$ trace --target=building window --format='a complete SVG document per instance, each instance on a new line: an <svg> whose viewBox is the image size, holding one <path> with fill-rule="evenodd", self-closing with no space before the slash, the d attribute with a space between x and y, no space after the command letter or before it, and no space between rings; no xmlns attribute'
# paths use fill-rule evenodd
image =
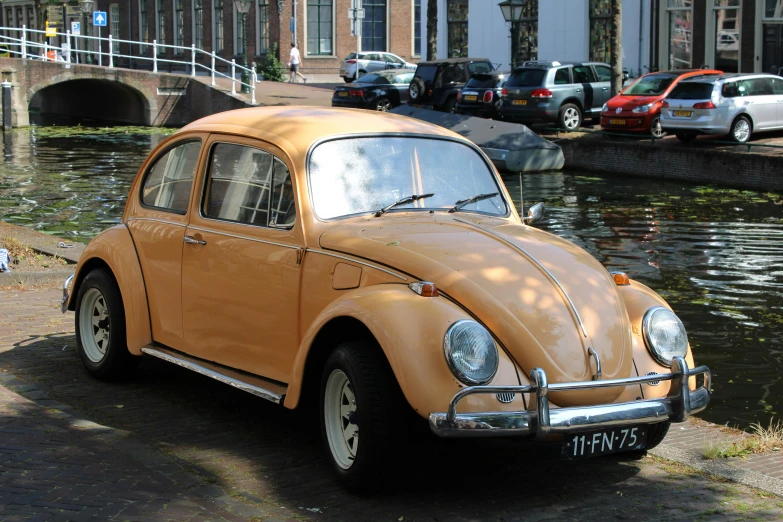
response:
<svg viewBox="0 0 783 522"><path fill-rule="evenodd" d="M668 68L673 70L686 69L691 69L693 64L693 35L692 31L693 9L693 0L667 0L667 6L669 37L669 59Z"/></svg>
<svg viewBox="0 0 783 522"><path fill-rule="evenodd" d="M769 19L774 19L783 20L783 0L765 0L764 18Z"/></svg>
<svg viewBox="0 0 783 522"><path fill-rule="evenodd" d="M361 47L363 51L386 51L386 37L387 5L386 0L363 0L362 7L365 11L365 17L362 22L362 40Z"/></svg>
<svg viewBox="0 0 783 522"><path fill-rule="evenodd" d="M725 72L739 72L740 30L740 0L714 0L715 14L715 67Z"/></svg>
<svg viewBox="0 0 783 522"><path fill-rule="evenodd" d="M143 42L149 42L148 18L147 17L147 0L139 0L139 14L140 22L139 26L140 34L140 40Z"/></svg>
<svg viewBox="0 0 783 522"><path fill-rule="evenodd" d="M414 5L413 22L414 26L413 31L413 56L421 56L421 4L422 0L414 0Z"/></svg>
<svg viewBox="0 0 783 522"><path fill-rule="evenodd" d="M468 0L447 0L448 51L448 57L460 57L468 55Z"/></svg>
<svg viewBox="0 0 783 522"><path fill-rule="evenodd" d="M21 7L17 7L16 9L17 19L17 23L16 27L21 28L25 23L23 8ZM16 37L19 38L19 36Z"/></svg>
<svg viewBox="0 0 783 522"><path fill-rule="evenodd" d="M526 0L522 7L522 15L520 21L512 23L511 33L512 35L512 68L517 66L525 61L537 59L538 50L537 46L538 32L538 0Z"/></svg>
<svg viewBox="0 0 783 522"><path fill-rule="evenodd" d="M120 54L120 42L115 40L120 38L120 31L119 8L118 4L111 4L109 13L110 17L111 29L111 33L115 41L112 42L112 53L116 54Z"/></svg>
<svg viewBox="0 0 783 522"><path fill-rule="evenodd" d="M257 55L266 54L269 52L269 25L268 0L258 0L257 9L257 38L258 40L256 45Z"/></svg>
<svg viewBox="0 0 783 522"><path fill-rule="evenodd" d="M6 21L5 19L6 24L10 27L14 27L14 21L13 12L12 8L6 8ZM15 37L12 32L10 37Z"/></svg>
<svg viewBox="0 0 783 522"><path fill-rule="evenodd" d="M184 17L183 0L174 0L174 20L173 18L174 25L173 29L174 41L174 45L182 47L184 44L183 30L184 26ZM175 54L181 54L184 52L180 49L176 49Z"/></svg>
<svg viewBox="0 0 783 522"><path fill-rule="evenodd" d="M234 55L242 55L242 43L243 39L242 28L242 15L235 7L233 10L234 34Z"/></svg>
<svg viewBox="0 0 783 522"><path fill-rule="evenodd" d="M611 54L611 25L612 17L611 0L590 0L589 4L590 8L590 60L609 63Z"/></svg>
<svg viewBox="0 0 783 522"><path fill-rule="evenodd" d="M27 23L26 25L28 29L34 29L36 28L35 21L34 7L32 6L28 6L27 9ZM84 34L88 34L86 32L86 30Z"/></svg>
<svg viewBox="0 0 783 522"><path fill-rule="evenodd" d="M194 26L194 43L197 49L203 49L203 0L194 0L193 3L194 14L193 12Z"/></svg>
<svg viewBox="0 0 783 522"><path fill-rule="evenodd" d="M164 0L156 0L156 28L157 42L164 45L166 40L165 35L165 9ZM161 53L166 52L161 49L159 52Z"/></svg>
<svg viewBox="0 0 783 522"><path fill-rule="evenodd" d="M332 43L333 37L332 12L333 8L333 0L307 0L307 54L312 55L331 55L333 47Z"/></svg>
<svg viewBox="0 0 783 522"><path fill-rule="evenodd" d="M214 40L213 49L215 53L222 53L224 48L223 27L223 0L214 0L213 35Z"/></svg>

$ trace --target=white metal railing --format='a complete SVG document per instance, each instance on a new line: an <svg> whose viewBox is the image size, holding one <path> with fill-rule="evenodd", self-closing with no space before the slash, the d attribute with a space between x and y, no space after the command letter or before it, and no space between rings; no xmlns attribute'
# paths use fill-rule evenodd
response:
<svg viewBox="0 0 783 522"><path fill-rule="evenodd" d="M97 57L97 65L103 67L106 54L107 68L114 68L114 58L124 58L152 62L152 72L157 73L159 63L183 65L190 70L190 76L195 77L198 69L210 75L212 87L216 85L216 76L231 80L231 94L237 94L237 83L240 89L244 86L248 87L251 95L251 104L256 104L255 92L258 81L255 65L248 68L238 64L234 59L228 60L209 52L197 48L193 45L189 47L159 44L154 39L152 43L113 38L113 36L101 37L82 35L74 35L69 31L56 34L64 38L65 44L59 47L50 45L44 31L26 28L23 24L22 28L0 27L0 44L5 45L10 55L28 59L35 59L63 63L65 68L70 68L73 63L85 64L88 56L94 61ZM114 44L129 44L131 51L134 45L140 48L151 48L151 56L117 53L114 48ZM172 49L184 58L180 60L158 56L160 49ZM209 66L198 62L197 55L206 56L209 60ZM231 74L223 73L215 67L220 63L224 64ZM242 72L248 73L249 83L241 81ZM102 48L105 41L107 45L107 52ZM31 39L31 35L40 37ZM30 52L31 49L39 52Z"/></svg>

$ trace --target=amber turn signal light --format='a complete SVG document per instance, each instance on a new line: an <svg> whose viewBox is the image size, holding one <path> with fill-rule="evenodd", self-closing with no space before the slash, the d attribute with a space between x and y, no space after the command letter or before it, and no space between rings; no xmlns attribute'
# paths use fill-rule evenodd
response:
<svg viewBox="0 0 783 522"><path fill-rule="evenodd" d="M438 297L439 293L435 284L430 282L415 282L408 285L410 289L419 295L425 297Z"/></svg>
<svg viewBox="0 0 783 522"><path fill-rule="evenodd" d="M611 274L613 278L615 283L619 286L630 285L630 280L626 273L622 272L614 272Z"/></svg>

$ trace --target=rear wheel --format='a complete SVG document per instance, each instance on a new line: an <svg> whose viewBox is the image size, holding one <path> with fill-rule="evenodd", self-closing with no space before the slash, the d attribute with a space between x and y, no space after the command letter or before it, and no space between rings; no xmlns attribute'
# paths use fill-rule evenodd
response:
<svg viewBox="0 0 783 522"><path fill-rule="evenodd" d="M346 83L350 83L354 80L351 78L347 77L343 77L344 82Z"/></svg>
<svg viewBox="0 0 783 522"><path fill-rule="evenodd" d="M651 122L650 131L651 135L655 138L663 138L667 133L662 129L661 125L660 116L654 116Z"/></svg>
<svg viewBox="0 0 783 522"><path fill-rule="evenodd" d="M696 137L696 135L692 133L676 133L676 138L681 141L687 143L693 141Z"/></svg>
<svg viewBox="0 0 783 522"><path fill-rule="evenodd" d="M737 143L742 144L746 143L750 139L751 133L751 124L749 119L745 116L738 116L733 122L730 130L729 137L731 140Z"/></svg>
<svg viewBox="0 0 783 522"><path fill-rule="evenodd" d="M578 129L581 125L582 121L582 114L580 109L576 105L568 103L561 107L558 116L558 125L562 128L570 130Z"/></svg>

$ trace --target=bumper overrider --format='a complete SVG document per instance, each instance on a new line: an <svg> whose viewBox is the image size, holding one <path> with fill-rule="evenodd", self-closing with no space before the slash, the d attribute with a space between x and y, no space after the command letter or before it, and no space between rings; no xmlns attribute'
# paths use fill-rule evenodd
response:
<svg viewBox="0 0 783 522"><path fill-rule="evenodd" d="M711 372L705 365L690 369L683 357L675 357L672 362L672 373L609 380L548 384L545 372L537 367L530 374L531 385L519 386L474 386L465 388L454 395L450 402L448 413L432 413L429 420L432 431L440 437L519 436L535 434L540 440L552 434L563 434L635 425L660 423L665 421L683 422L693 413L699 412L706 408L710 400ZM549 409L548 393L554 392L638 385L658 381L672 381L669 395L664 398L600 405ZM535 409L520 411L457 413L457 404L468 395L483 393L532 393L531 406ZM704 375L704 383L692 392L688 386L689 377Z"/></svg>
<svg viewBox="0 0 783 522"><path fill-rule="evenodd" d="M70 275L64 282L62 290L61 310L64 314L67 310L67 306L70 295L71 290L71 286L74 279L74 275Z"/></svg>

